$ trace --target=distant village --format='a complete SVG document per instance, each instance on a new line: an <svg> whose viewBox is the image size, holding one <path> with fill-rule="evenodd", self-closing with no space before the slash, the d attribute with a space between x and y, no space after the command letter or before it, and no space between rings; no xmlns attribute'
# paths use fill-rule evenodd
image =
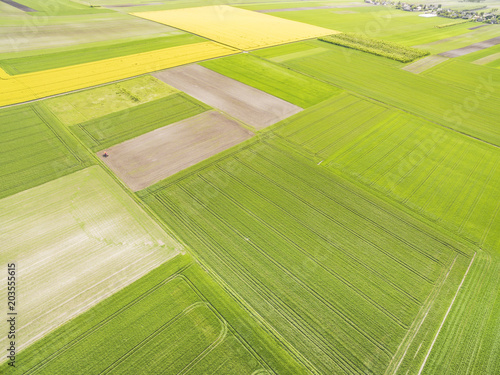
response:
<svg viewBox="0 0 500 375"><path fill-rule="evenodd" d="M459 10L447 8L449 9L442 8L442 4L414 4L402 2L370 0L365 0L365 3L377 5L390 6L406 11L413 12L423 12L427 14L434 14L437 16L454 19L460 19L493 24L500 24L500 15L497 8L487 8L487 6L476 6L476 8Z"/></svg>

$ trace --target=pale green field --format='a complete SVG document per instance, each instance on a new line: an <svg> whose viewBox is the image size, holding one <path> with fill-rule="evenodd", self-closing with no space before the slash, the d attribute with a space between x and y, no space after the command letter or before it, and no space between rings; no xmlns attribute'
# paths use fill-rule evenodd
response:
<svg viewBox="0 0 500 375"><path fill-rule="evenodd" d="M0 200L0 219L2 250L0 254L0 264L15 262L18 267L18 305L16 309L19 315L17 349L23 349L38 339L149 272L182 251L183 246L160 228L119 185L114 179L98 166L94 166ZM4 334L0 338L0 346L6 347L8 338ZM2 273L0 280L5 286L7 273Z"/></svg>

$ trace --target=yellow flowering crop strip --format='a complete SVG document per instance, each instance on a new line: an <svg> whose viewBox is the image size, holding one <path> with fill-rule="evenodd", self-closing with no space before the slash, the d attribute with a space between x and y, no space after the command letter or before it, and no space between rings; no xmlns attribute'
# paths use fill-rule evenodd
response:
<svg viewBox="0 0 500 375"><path fill-rule="evenodd" d="M37 72L11 76L2 71L0 73L0 106L24 102L49 96L89 87L181 65L240 52L236 49L230 48L214 42L203 42L182 46L174 47L143 53L54 69Z"/></svg>
<svg viewBox="0 0 500 375"><path fill-rule="evenodd" d="M133 15L178 28L242 50L251 50L271 46L338 33L336 31L300 22L288 20L269 15L223 5L201 7L159 11L130 13Z"/></svg>

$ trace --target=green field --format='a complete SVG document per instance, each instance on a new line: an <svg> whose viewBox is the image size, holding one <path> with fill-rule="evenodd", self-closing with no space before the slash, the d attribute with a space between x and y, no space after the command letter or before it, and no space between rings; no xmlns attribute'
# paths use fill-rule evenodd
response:
<svg viewBox="0 0 500 375"><path fill-rule="evenodd" d="M411 369L418 363L410 360L414 355L420 360L419 345L426 345L450 298L470 261L470 251L377 199L274 142L254 142L210 164L144 190L140 195L174 230L193 250L197 256L233 288L243 300L275 329L301 357L310 370L327 373L372 371L379 374L389 367L401 363L400 368Z"/></svg>
<svg viewBox="0 0 500 375"><path fill-rule="evenodd" d="M8 108L0 110L0 164L2 168L0 174L2 181L0 185L0 198L10 195L41 184L83 168L91 163L89 157L84 150L72 136L65 131L55 117L40 104L28 104L26 105Z"/></svg>
<svg viewBox="0 0 500 375"><path fill-rule="evenodd" d="M197 36L185 33L177 35L158 37L145 40L133 40L126 42L117 41L112 45L107 44L103 46L82 48L70 51L64 50L51 53L50 50L45 50L43 54L14 58L0 60L0 67L10 75L22 74L80 64L139 53L205 41L204 39Z"/></svg>
<svg viewBox="0 0 500 375"><path fill-rule="evenodd" d="M309 107L339 93L340 89L310 77L285 68L272 62L247 54L239 54L219 59L212 60L201 63L200 65L268 93L303 108Z"/></svg>
<svg viewBox="0 0 500 375"><path fill-rule="evenodd" d="M251 319L248 314L187 255L181 255L171 260L41 340L20 355L17 372L35 374L70 374L124 373L177 374L225 373L254 374L286 373L301 374L305 371L292 357L285 352L278 342ZM0 370L9 371L5 364Z"/></svg>
<svg viewBox="0 0 500 375"><path fill-rule="evenodd" d="M414 114L496 145L500 145L500 131L498 124L500 109L496 95L491 95L492 88L488 85L477 86L467 89L456 86L451 91L449 85L443 85L439 79L421 76L399 69L401 63L358 51L321 42L303 42L313 48L328 46L328 50L311 56L297 58L281 62L282 65L297 71L305 73L345 89L354 91L365 96ZM291 53L287 45L254 52L266 58L271 58ZM480 95L480 100L474 101L475 95ZM487 74L483 79L488 80Z"/></svg>
<svg viewBox="0 0 500 375"><path fill-rule="evenodd" d="M176 93L166 97L120 111L95 119L69 127L83 142L85 145L95 152L138 136L156 129L199 114L211 108L183 93Z"/></svg>

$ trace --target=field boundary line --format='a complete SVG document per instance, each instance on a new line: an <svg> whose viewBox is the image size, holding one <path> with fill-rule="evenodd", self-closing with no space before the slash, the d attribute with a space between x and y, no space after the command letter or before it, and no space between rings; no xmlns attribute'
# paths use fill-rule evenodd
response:
<svg viewBox="0 0 500 375"><path fill-rule="evenodd" d="M420 375L422 372L435 343L442 328L450 311L461 288L472 265L477 253L478 252L475 252L468 267L466 271L451 303L448 309L438 330L433 340L431 345L423 362L418 373L418 375Z"/></svg>

